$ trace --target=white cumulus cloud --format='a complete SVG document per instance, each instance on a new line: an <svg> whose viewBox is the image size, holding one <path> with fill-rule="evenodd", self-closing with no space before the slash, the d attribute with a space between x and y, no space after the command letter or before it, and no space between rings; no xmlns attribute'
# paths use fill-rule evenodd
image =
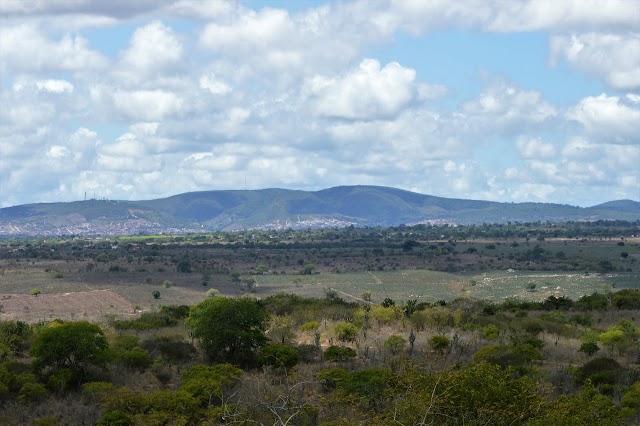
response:
<svg viewBox="0 0 640 426"><path fill-rule="evenodd" d="M364 59L357 68L337 78L329 78L321 76L314 77L307 81L305 85L306 92L313 100L314 110L317 114L328 117L352 119L367 119L391 117L395 116L415 98L417 94L414 84L415 78L415 70L403 67L396 62L392 62L381 68L378 61L371 59Z"/></svg>
<svg viewBox="0 0 640 426"><path fill-rule="evenodd" d="M588 33L584 34L576 34L569 36L552 36L550 44L550 55L554 63L560 57L579 69L602 78L611 87L622 90L631 90L640 88L640 33L634 33L626 35L611 33ZM640 11L637 18L640 22Z"/></svg>
<svg viewBox="0 0 640 426"><path fill-rule="evenodd" d="M589 135L602 141L624 144L640 142L640 136L638 132L638 128L640 121L640 106L636 104L626 104L620 97L602 94L584 98L575 106L568 110L566 117L581 124Z"/></svg>

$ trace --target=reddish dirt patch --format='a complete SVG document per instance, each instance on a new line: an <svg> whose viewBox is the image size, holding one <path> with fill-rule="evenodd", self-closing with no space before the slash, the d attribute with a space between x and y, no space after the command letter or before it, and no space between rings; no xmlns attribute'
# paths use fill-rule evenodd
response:
<svg viewBox="0 0 640 426"><path fill-rule="evenodd" d="M85 320L95 322L105 321L105 315L110 314L118 316L127 316L134 313L131 302L119 295L109 290L97 290L86 292L78 292L59 294L41 294L37 296L20 294L0 294L0 320L19 320L32 323L40 321L50 321L54 319L73 320Z"/></svg>

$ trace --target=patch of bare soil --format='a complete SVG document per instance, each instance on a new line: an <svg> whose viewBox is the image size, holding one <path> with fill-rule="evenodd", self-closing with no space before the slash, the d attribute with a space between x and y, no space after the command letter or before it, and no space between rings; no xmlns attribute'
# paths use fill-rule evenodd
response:
<svg viewBox="0 0 640 426"><path fill-rule="evenodd" d="M132 304L125 298L109 290L97 290L95 291L66 293L60 294L41 294L37 296L20 294L0 294L0 320L19 320L31 323L42 321L50 321L55 319L70 320L85 320L93 322L99 322L104 321L106 315L114 315L120 317L134 314Z"/></svg>

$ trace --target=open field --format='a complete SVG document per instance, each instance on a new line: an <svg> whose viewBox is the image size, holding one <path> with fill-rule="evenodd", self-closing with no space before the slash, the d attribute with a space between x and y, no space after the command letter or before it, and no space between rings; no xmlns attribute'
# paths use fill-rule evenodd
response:
<svg viewBox="0 0 640 426"><path fill-rule="evenodd" d="M0 242L0 298L5 297L4 314L35 321L53 318L80 318L87 315L97 318L155 309L161 305L194 305L207 297L206 292L212 288L226 296L249 295L262 298L279 293L292 293L309 297L324 297L330 289L346 300L363 302L365 293L374 304L390 298L401 303L411 299L427 302L460 298L475 298L498 301L511 297L529 300L542 300L553 295L576 299L585 294L640 287L640 225L632 223L568 224L542 224L471 227L416 227L265 232L223 233L183 236L153 236L15 240ZM79 293L77 302L67 304L49 296ZM160 299L153 298L154 291L160 291ZM119 296L117 304L108 301ZM35 289L41 296L30 296ZM90 297L104 300L90 301Z"/></svg>
<svg viewBox="0 0 640 426"><path fill-rule="evenodd" d="M321 274L309 276L256 276L257 294L292 293L310 297L323 297L328 290L338 291L344 299L352 301L360 299L365 292L371 293L371 301L378 303L388 297L397 301L413 299L429 302L440 300L450 301L456 298L473 298L489 300L498 302L511 297L527 300L543 300L550 296L563 296L573 299L596 292L603 293L622 288L640 288L640 274L627 273L611 274L581 274L561 272L495 272L467 275L421 270L407 270L403 271L366 272L351 274ZM530 284L536 284L533 292L527 288Z"/></svg>
<svg viewBox="0 0 640 426"><path fill-rule="evenodd" d="M93 291L77 292L55 294L43 294L36 296L21 294L0 294L0 320L20 320L31 323L40 321L47 322L55 319L72 320L83 320L95 322L104 321L105 315L126 316L136 315L130 302L126 299L111 291L105 290L97 290Z"/></svg>

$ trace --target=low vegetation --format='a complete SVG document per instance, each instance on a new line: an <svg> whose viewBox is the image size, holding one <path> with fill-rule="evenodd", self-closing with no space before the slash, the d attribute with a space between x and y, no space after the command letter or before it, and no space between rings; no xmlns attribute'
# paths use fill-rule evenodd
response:
<svg viewBox="0 0 640 426"><path fill-rule="evenodd" d="M10 425L157 425L267 424L272 425L429 424L466 425L628 425L640 423L640 342L638 271L637 223L511 225L509 236L495 236L508 227L453 228L424 226L389 229L350 229L268 234L223 234L182 239L125 239L108 242L76 240L7 241L0 247L1 263L0 327L0 423ZM33 306L74 290L111 284L98 294L137 294L130 311L89 320L76 311L61 319L6 314L10 301L23 300ZM618 256L621 241L628 256ZM62 271L63 278L54 278L51 271ZM452 263L459 271L445 271ZM477 237L479 231L496 235ZM583 230L570 238L565 233Z"/></svg>

